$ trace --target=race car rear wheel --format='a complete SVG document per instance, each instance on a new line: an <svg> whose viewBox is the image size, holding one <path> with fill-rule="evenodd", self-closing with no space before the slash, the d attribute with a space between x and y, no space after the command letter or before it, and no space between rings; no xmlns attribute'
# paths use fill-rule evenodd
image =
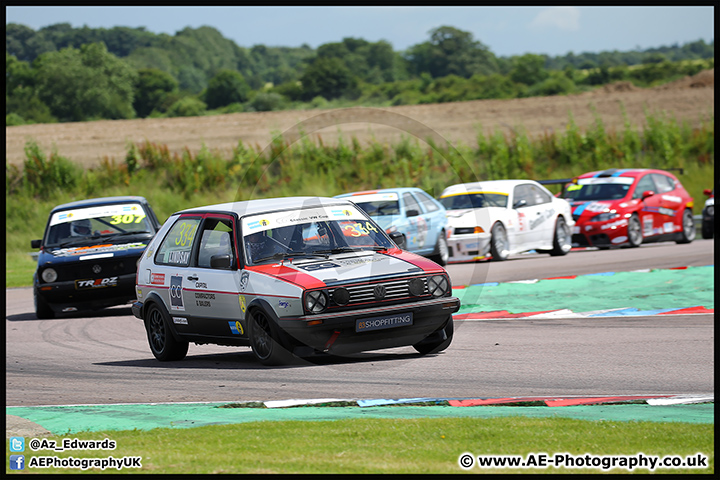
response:
<svg viewBox="0 0 720 480"><path fill-rule="evenodd" d="M635 212L628 221L627 232L628 242L630 247L638 247L642 244L643 238L642 229L640 221L638 216Z"/></svg>
<svg viewBox="0 0 720 480"><path fill-rule="evenodd" d="M441 266L445 266L447 264L449 257L449 250L444 230L439 233L439 234L434 253L430 258Z"/></svg>
<svg viewBox="0 0 720 480"><path fill-rule="evenodd" d="M431 335L424 340L412 346L422 355L438 353L448 348L448 347L452 341L454 330L453 319L450 317L444 327Z"/></svg>
<svg viewBox="0 0 720 480"><path fill-rule="evenodd" d="M187 354L189 343L185 341L179 341L175 339L172 333L169 329L167 317L164 311L159 305L153 303L149 305L145 314L145 325L147 333L149 345L154 356L160 361L175 361L182 360Z"/></svg>
<svg viewBox="0 0 720 480"><path fill-rule="evenodd" d="M252 351L256 358L264 365L279 365L292 363L293 355L276 340L278 336L272 323L267 314L257 307L252 312L249 317L248 328L249 326L249 335Z"/></svg>
<svg viewBox="0 0 720 480"><path fill-rule="evenodd" d="M499 222L494 224L491 230L491 253L493 261L503 261L507 259L509 255L509 245L506 231L503 225Z"/></svg>
<svg viewBox="0 0 720 480"><path fill-rule="evenodd" d="M681 244L691 243L695 239L696 233L696 229L692 213L692 210L686 209L683 213L683 220L682 229L676 242L676 243Z"/></svg>
<svg viewBox="0 0 720 480"><path fill-rule="evenodd" d="M565 255L572 249L571 238L571 234L563 217L558 217L556 223L553 244L553 249L549 252L551 256L560 256Z"/></svg>

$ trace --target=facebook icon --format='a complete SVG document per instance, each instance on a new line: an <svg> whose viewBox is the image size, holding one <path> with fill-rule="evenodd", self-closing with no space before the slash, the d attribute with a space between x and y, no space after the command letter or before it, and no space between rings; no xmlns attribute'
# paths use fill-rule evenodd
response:
<svg viewBox="0 0 720 480"><path fill-rule="evenodd" d="M10 469L13 470L24 470L25 463L25 459L24 455L11 455L10 458Z"/></svg>

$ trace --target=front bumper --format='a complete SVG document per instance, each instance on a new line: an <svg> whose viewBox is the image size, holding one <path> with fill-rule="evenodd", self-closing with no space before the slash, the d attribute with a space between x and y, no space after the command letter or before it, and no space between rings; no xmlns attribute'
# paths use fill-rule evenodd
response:
<svg viewBox="0 0 720 480"><path fill-rule="evenodd" d="M624 218L600 222L589 222L582 224L576 223L573 228L572 243L575 246L585 247L588 246L608 246L621 245L628 242L627 232L628 220Z"/></svg>
<svg viewBox="0 0 720 480"><path fill-rule="evenodd" d="M68 281L36 284L34 287L36 294L44 300L54 312L59 313L73 311L94 310L129 303L136 299L135 288L135 273L118 276L115 284L90 288L80 288L77 281Z"/></svg>
<svg viewBox="0 0 720 480"><path fill-rule="evenodd" d="M462 261L479 260L484 258L489 254L491 234L487 233L474 234L452 235L448 238L448 245L450 253L449 261Z"/></svg>
<svg viewBox="0 0 720 480"><path fill-rule="evenodd" d="M413 345L418 343L445 326L448 321L452 321L452 314L460 309L460 300L453 296L440 298L415 302L410 304L371 308L360 310L289 318L285 317L277 319L278 326L297 341L316 350L336 354L343 354ZM358 321L382 318L407 316L412 313L412 324L357 332L356 327Z"/></svg>

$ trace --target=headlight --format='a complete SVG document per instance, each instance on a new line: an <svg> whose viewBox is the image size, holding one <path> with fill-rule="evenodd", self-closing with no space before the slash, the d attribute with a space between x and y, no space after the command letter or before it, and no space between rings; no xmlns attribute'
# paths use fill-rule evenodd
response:
<svg viewBox="0 0 720 480"><path fill-rule="evenodd" d="M326 309L328 301L327 295L322 291L312 291L307 294L305 298L305 307L308 312L313 313L321 313Z"/></svg>
<svg viewBox="0 0 720 480"><path fill-rule="evenodd" d="M57 273L54 269L50 268L46 268L42 273L41 276L43 280L47 283L51 283L56 281L58 277Z"/></svg>
<svg viewBox="0 0 720 480"><path fill-rule="evenodd" d="M604 212L592 218L591 221L596 222L608 221L613 219L619 217L620 215L614 212Z"/></svg>
<svg viewBox="0 0 720 480"><path fill-rule="evenodd" d="M450 289L449 281L445 276L441 275L437 275L427 278L427 284L429 293L436 297L440 297L446 295Z"/></svg>
<svg viewBox="0 0 720 480"><path fill-rule="evenodd" d="M414 278L408 281L408 285L411 295L415 296L419 296L423 295L425 290L425 286L424 282L422 278Z"/></svg>
<svg viewBox="0 0 720 480"><path fill-rule="evenodd" d="M334 290L332 294L333 301L340 306L344 306L348 304L350 300L350 296L349 291L345 288L341 287Z"/></svg>

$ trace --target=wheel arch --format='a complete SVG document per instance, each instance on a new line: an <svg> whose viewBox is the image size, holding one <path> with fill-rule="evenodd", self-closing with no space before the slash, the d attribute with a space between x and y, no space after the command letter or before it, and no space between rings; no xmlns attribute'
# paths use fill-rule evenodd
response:
<svg viewBox="0 0 720 480"><path fill-rule="evenodd" d="M167 323L167 327L173 337L177 341L185 341L175 328L174 324L171 320L172 316L166 307L164 302L158 293L152 291L146 298L140 311L144 323L146 324L147 320L147 312L151 305L155 305L159 308L168 321Z"/></svg>

